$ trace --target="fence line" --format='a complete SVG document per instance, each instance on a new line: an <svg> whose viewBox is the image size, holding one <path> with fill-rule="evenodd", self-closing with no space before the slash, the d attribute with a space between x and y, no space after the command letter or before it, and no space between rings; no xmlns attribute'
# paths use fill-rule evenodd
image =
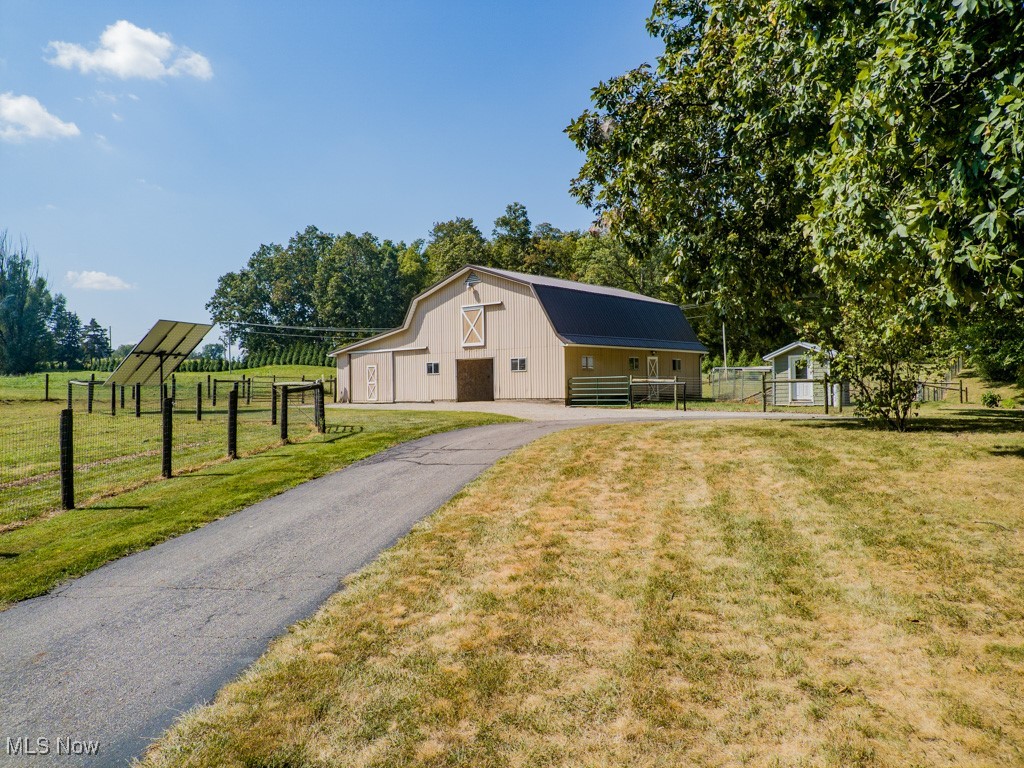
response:
<svg viewBox="0 0 1024 768"><path fill-rule="evenodd" d="M300 382L296 392L281 396L282 411L290 404L294 418L290 434L287 424L275 424L270 402L245 406L239 386L229 393L231 403L212 408L203 402L202 389L193 390L188 398L183 388L177 401L166 397L163 407L155 406L163 388L126 388L126 408L121 408L121 390L89 381L69 386L72 406L55 415L24 420L17 429L0 431L0 533L25 525L33 519L74 507L77 500L110 495L225 459L254 454L276 446L293 436L325 432L325 403L323 382ZM93 411L88 410L88 393L93 393ZM301 398L308 399L308 407L301 404Z"/></svg>

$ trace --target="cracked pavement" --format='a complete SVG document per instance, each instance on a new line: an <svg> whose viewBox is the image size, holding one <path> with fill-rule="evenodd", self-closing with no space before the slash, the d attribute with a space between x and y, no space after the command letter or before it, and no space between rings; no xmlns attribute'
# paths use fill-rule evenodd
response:
<svg viewBox="0 0 1024 768"><path fill-rule="evenodd" d="M341 579L368 563L490 465L513 450L545 434L579 424L537 422L494 425L444 433L403 444L147 550L106 565L43 596L17 604L0 615L0 765L125 765L136 757L182 713L211 699L219 688L239 674L293 623L310 615L340 587ZM55 755L58 738L100 741L100 753L94 757ZM50 755L10 755L7 739L49 739Z"/></svg>

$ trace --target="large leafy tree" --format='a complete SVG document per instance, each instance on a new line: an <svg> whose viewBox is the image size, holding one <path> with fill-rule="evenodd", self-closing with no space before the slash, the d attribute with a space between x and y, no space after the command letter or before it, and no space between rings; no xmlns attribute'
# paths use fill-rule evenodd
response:
<svg viewBox="0 0 1024 768"><path fill-rule="evenodd" d="M431 281L437 281L466 265L471 263L490 264L490 245L471 218L458 217L452 220L435 223L430 233L425 251L429 274Z"/></svg>
<svg viewBox="0 0 1024 768"><path fill-rule="evenodd" d="M532 249L532 225L526 208L522 203L514 202L506 206L505 212L495 220L491 243L491 260L494 266L515 271L529 271L530 254Z"/></svg>
<svg viewBox="0 0 1024 768"><path fill-rule="evenodd" d="M890 2L773 0L756 4L741 0L659 0L648 26L666 45L655 69L641 68L597 87L594 107L569 126L569 135L588 155L572 191L595 208L614 235L642 257L660 239L673 248L678 282L693 299L714 301L725 314L756 324L788 323L840 349L839 370L874 382L880 360L904 360L890 371L893 385L870 398L868 410L899 427L919 365L955 315L1020 302L1022 268L1020 182L1024 144L1021 51L1024 20L1019 4L1003 0L894 0ZM861 310L870 306L870 334Z"/></svg>

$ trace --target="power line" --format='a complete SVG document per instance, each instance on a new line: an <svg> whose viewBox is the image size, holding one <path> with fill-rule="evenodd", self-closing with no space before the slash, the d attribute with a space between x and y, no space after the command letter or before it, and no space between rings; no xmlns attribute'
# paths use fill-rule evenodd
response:
<svg viewBox="0 0 1024 768"><path fill-rule="evenodd" d="M388 328L370 328L336 327L298 326L290 325L248 322L240 321L220 321L218 324L226 326L246 326L278 329L312 331L335 332L340 332L349 333L353 332L364 333L378 333L392 329Z"/></svg>

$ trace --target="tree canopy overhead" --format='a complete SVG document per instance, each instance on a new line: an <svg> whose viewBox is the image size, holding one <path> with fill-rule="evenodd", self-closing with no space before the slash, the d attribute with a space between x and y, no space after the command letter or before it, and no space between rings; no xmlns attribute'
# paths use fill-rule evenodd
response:
<svg viewBox="0 0 1024 768"><path fill-rule="evenodd" d="M595 87L593 106L566 129L587 158L571 189L615 236L642 249L660 241L673 251L676 279L690 298L712 301L728 316L754 323L778 320L809 330L840 349L848 373L863 372L865 361L902 360L907 350L917 350L911 365L931 353L941 330L982 307L991 312L1020 303L1024 280L1024 211L1020 191L1024 153L1024 73L1024 10L1013 0L828 0L824 2L723 0L658 0L647 28L665 44L655 68L644 66Z"/></svg>

